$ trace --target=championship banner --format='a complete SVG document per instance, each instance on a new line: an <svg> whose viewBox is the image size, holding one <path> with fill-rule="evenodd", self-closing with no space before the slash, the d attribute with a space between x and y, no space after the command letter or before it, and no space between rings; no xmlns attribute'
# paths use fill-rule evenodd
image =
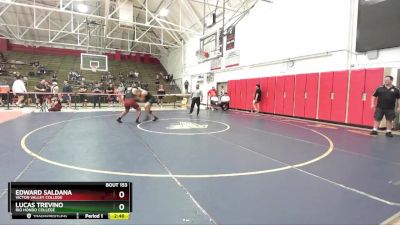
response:
<svg viewBox="0 0 400 225"><path fill-rule="evenodd" d="M214 70L218 70L222 68L222 57L221 57L211 60L211 64L210 62L211 68L209 69Z"/></svg>
<svg viewBox="0 0 400 225"><path fill-rule="evenodd" d="M231 26L227 28L227 32L226 45L226 50L229 50L234 49L235 45L235 26Z"/></svg>
<svg viewBox="0 0 400 225"><path fill-rule="evenodd" d="M234 51L232 51L227 54L225 58L225 68L234 67L234 66L238 66L240 62L240 51L238 50Z"/></svg>

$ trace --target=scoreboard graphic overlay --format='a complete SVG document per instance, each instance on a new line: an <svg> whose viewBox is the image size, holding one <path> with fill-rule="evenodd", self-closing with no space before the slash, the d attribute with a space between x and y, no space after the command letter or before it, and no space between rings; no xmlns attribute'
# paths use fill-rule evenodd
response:
<svg viewBox="0 0 400 225"><path fill-rule="evenodd" d="M11 215L12 219L98 219L125 220L129 219L132 209L132 182L35 182L10 182L8 185L8 210Z"/></svg>

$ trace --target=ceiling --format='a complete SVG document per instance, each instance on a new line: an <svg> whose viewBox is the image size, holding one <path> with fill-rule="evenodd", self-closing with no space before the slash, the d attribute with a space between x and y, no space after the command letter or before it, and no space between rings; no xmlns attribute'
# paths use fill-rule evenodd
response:
<svg viewBox="0 0 400 225"><path fill-rule="evenodd" d="M179 48L184 41L194 36L202 36L205 31L203 27L205 17L215 12L218 20L222 20L224 14L226 22L249 9L258 0L0 0L0 35L17 43L28 45L58 47L76 49L85 49L89 51L115 51L148 53L156 56L160 56L175 48ZM80 10L81 5L87 5L87 13ZM167 8L169 13L165 16L159 15Z"/></svg>

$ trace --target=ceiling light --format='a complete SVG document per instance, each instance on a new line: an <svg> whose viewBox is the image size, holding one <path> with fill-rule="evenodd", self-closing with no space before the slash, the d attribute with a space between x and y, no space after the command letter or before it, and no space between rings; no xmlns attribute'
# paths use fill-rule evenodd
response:
<svg viewBox="0 0 400 225"><path fill-rule="evenodd" d="M77 7L78 11L84 13L86 13L88 10L88 6L84 4L79 4Z"/></svg>
<svg viewBox="0 0 400 225"><path fill-rule="evenodd" d="M169 12L169 10L167 9L161 9L159 13L160 16L163 17L167 16Z"/></svg>

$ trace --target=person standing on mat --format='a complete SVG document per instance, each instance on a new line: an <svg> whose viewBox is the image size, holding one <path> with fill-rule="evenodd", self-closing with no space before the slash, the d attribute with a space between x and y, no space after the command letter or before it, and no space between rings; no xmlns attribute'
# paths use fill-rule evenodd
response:
<svg viewBox="0 0 400 225"><path fill-rule="evenodd" d="M194 107L195 103L197 107L197 116L199 115L200 107L200 102L202 101L203 95L202 91L199 88L199 84L196 85L196 90L194 90L191 94L191 102L190 113L188 114L192 114Z"/></svg>
<svg viewBox="0 0 400 225"><path fill-rule="evenodd" d="M253 108L255 112L255 113L259 113L259 104L261 100L261 96L262 92L261 94L260 84L257 84L256 86L256 90L254 95L253 104ZM253 112L253 110L250 111Z"/></svg>
<svg viewBox="0 0 400 225"><path fill-rule="evenodd" d="M212 89L209 90L207 94L208 96L208 98L210 102L210 107L212 111L217 110L217 108L215 107L218 102L213 101L213 97L217 97L217 91L213 85Z"/></svg>
<svg viewBox="0 0 400 225"><path fill-rule="evenodd" d="M140 101L145 102L145 103L144 107L147 114L152 116L153 117L152 121L157 121L158 119L158 117L154 115L151 109L152 105L155 103L157 103L157 101L153 95L152 95L147 91L139 87L138 89L134 88L132 92L134 95L138 97ZM148 118L148 116L147 116L146 121Z"/></svg>
<svg viewBox="0 0 400 225"><path fill-rule="evenodd" d="M132 88L128 88L124 98L124 103L125 111L121 113L121 114L117 119L116 121L120 123L122 123L122 118L129 113L130 109L130 108L134 108L136 111L136 123L140 123L139 119L141 114L141 110L135 99L135 95L133 94L133 90Z"/></svg>
<svg viewBox="0 0 400 225"><path fill-rule="evenodd" d="M396 87L392 85L393 80L393 76L386 76L384 79L384 85L377 88L374 93L371 100L371 109L375 109L374 120L374 125L373 129L370 134L373 135L378 135L378 128L384 115L386 119L386 137L393 137L391 131L394 120L396 116L395 107L397 99L398 105L397 112L400 112L400 90ZM378 99L375 107L376 98Z"/></svg>
<svg viewBox="0 0 400 225"><path fill-rule="evenodd" d="M184 83L185 93L188 93L189 82L186 80Z"/></svg>

